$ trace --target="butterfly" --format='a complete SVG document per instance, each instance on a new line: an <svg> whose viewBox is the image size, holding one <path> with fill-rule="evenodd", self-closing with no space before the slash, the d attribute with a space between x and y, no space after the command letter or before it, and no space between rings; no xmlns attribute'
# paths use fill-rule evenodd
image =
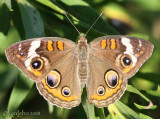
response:
<svg viewBox="0 0 160 119"><path fill-rule="evenodd" d="M99 37L88 43L85 37L86 35L103 13L100 14L100 15L90 28L85 35L80 34L80 33L70 20L65 12L64 13L68 19L78 32L80 35L80 37L77 44L70 40L65 38L57 37L48 37L34 38L18 42L8 47L5 52L7 57L8 61L16 66L29 78L35 82L40 94L47 100L54 105L63 108L71 108L79 105L81 101L81 96L82 88L86 86L87 92L88 101L98 107L106 107L110 104L114 103L122 96L125 91L127 85L128 79L132 77L139 69L144 62L149 59L152 53L154 46L149 42L145 40L139 38L128 36L121 35L117 35L105 36Z"/></svg>
<svg viewBox="0 0 160 119"><path fill-rule="evenodd" d="M112 104L122 96L125 91L127 84L128 79L132 77L139 69L144 62L149 59L152 53L154 46L149 42L145 40L139 38L128 36L119 35L105 36L99 37L88 43L86 38L82 34L79 39L77 44L70 40L64 38L56 37L47 37L35 38L26 40L13 44L6 49L6 56L9 62L13 64L19 68L26 76L35 82L38 90L43 97L54 105L64 108L71 108L79 105L81 101L81 85L82 87L86 86L87 92L88 101L98 107L106 107L110 104Z"/></svg>

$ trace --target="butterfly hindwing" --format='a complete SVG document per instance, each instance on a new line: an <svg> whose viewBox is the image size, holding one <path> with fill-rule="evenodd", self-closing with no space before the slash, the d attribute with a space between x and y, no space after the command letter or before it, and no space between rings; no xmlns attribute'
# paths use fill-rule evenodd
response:
<svg viewBox="0 0 160 119"><path fill-rule="evenodd" d="M55 66L53 70L50 71L47 75L42 81L37 83L37 88L38 88L41 95L46 99L52 103L52 104L62 108L71 108L76 106L80 104L81 100L81 89L80 80L78 76L78 72L77 68L78 62L78 58L69 54L68 53L68 58L64 61L62 61L59 65Z"/></svg>

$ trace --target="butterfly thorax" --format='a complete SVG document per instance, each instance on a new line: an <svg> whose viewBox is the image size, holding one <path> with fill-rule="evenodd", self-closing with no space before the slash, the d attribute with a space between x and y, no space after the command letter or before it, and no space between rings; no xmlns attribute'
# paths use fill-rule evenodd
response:
<svg viewBox="0 0 160 119"><path fill-rule="evenodd" d="M83 36L82 35L78 41L78 50L79 58L78 56L79 68L79 76L81 80L82 86L84 86L86 82L87 78L87 66L88 62L87 64L88 60L88 46L87 39Z"/></svg>

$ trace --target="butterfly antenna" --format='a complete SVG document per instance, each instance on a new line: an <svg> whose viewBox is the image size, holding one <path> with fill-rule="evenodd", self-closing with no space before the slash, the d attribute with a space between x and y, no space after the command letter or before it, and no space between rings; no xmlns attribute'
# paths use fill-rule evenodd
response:
<svg viewBox="0 0 160 119"><path fill-rule="evenodd" d="M72 22L65 11L64 12L65 15L69 21L79 34L80 36L81 34L77 28Z"/></svg>
<svg viewBox="0 0 160 119"><path fill-rule="evenodd" d="M85 37L92 28L99 19L103 14L103 11L99 16L91 26L88 30L85 35Z"/></svg>

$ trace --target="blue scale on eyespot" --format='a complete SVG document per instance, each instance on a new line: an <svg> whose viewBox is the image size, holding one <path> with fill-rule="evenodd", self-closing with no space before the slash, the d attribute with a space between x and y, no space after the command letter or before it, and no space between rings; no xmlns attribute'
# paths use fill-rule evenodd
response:
<svg viewBox="0 0 160 119"><path fill-rule="evenodd" d="M55 85L57 78L53 78L55 77L52 75L48 75L47 77L47 81L48 85L50 85L52 87Z"/></svg>
<svg viewBox="0 0 160 119"><path fill-rule="evenodd" d="M65 89L64 92L65 95L69 95L69 90Z"/></svg>
<svg viewBox="0 0 160 119"><path fill-rule="evenodd" d="M117 76L115 75L111 75L113 76L109 77L109 82L111 86L115 86L117 83Z"/></svg>
<svg viewBox="0 0 160 119"><path fill-rule="evenodd" d="M22 52L18 53L22 56L25 54Z"/></svg>
<svg viewBox="0 0 160 119"><path fill-rule="evenodd" d="M36 69L40 68L41 64L41 61L37 60L36 60L32 62L32 66L35 70Z"/></svg>
<svg viewBox="0 0 160 119"><path fill-rule="evenodd" d="M103 94L103 89L101 87L98 91L99 94Z"/></svg>

